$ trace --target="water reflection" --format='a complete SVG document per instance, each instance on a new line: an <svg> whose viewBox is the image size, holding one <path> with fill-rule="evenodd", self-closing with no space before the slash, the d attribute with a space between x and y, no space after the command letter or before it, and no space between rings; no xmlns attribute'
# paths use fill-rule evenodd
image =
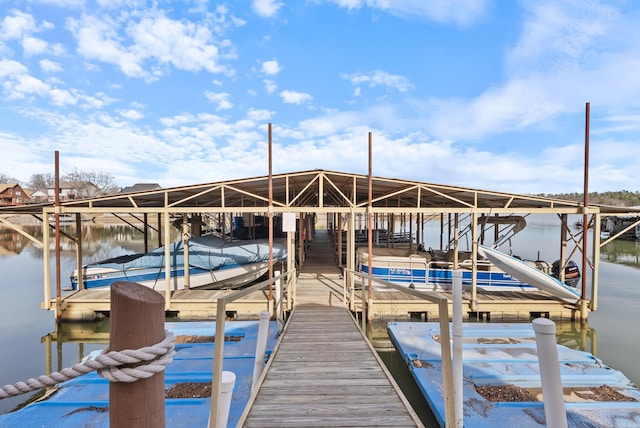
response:
<svg viewBox="0 0 640 428"><path fill-rule="evenodd" d="M613 263L635 267L640 267L640 243L636 241L614 240L601 248L600 254L601 260Z"/></svg>

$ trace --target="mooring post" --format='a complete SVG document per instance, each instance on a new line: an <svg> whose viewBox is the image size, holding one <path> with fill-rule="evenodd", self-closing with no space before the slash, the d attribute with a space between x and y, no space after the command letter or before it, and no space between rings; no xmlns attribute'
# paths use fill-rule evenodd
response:
<svg viewBox="0 0 640 428"><path fill-rule="evenodd" d="M160 343L164 338L164 299L161 294L149 288L133 282L116 282L111 285L111 306L109 351L135 350ZM109 386L109 416L111 428L125 428L143 427L147 428L165 427L165 411L164 370L146 379L140 379L134 382L111 382Z"/></svg>

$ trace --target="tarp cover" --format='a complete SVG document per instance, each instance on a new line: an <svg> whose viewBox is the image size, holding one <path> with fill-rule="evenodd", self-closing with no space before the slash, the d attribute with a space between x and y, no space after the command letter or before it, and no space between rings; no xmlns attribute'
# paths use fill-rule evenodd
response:
<svg viewBox="0 0 640 428"><path fill-rule="evenodd" d="M189 266L207 270L214 270L224 266L233 265L240 265L269 261L269 244L267 240L226 241L220 238L212 236L191 238L188 242ZM109 267L119 270L125 270L135 268L163 268L165 260L165 247L160 247L150 253L119 256L86 266L89 267ZM184 266L184 246L183 241L178 241L171 244L171 266ZM273 243L273 261L285 260L287 256L286 247L280 244Z"/></svg>

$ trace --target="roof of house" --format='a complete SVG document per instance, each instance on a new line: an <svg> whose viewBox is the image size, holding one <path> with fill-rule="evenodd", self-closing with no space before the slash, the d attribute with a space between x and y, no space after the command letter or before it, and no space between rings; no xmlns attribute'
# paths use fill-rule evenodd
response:
<svg viewBox="0 0 640 428"><path fill-rule="evenodd" d="M1 183L0 186L0 193L6 191L4 190L15 188L16 186L20 187L21 186L17 183Z"/></svg>
<svg viewBox="0 0 640 428"><path fill-rule="evenodd" d="M161 188L161 186L157 183L138 183L131 186L125 187L121 189L119 193L130 193L143 191L156 190Z"/></svg>

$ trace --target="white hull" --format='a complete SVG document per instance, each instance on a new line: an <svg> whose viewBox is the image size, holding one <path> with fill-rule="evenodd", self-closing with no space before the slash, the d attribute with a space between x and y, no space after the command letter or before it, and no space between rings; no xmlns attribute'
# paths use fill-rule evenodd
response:
<svg viewBox="0 0 640 428"><path fill-rule="evenodd" d="M255 281L268 271L268 262L251 263L213 271L195 271L189 274L189 289L204 289L237 288ZM85 283L84 288L98 290L110 287L111 283L118 281L135 282L139 284L161 292L166 289L166 282L164 269L149 274L150 269L134 269L128 270L126 275L119 271L113 269L101 267L84 268ZM185 290L185 277L180 269L179 273L174 272L170 279L170 290ZM77 277L77 272L73 271L72 277Z"/></svg>
<svg viewBox="0 0 640 428"><path fill-rule="evenodd" d="M506 272L523 281L549 293L555 297L566 302L573 304L577 303L580 298L579 292L575 289L564 284L557 279L525 263L521 260L491 248L479 244L478 249L478 253Z"/></svg>

